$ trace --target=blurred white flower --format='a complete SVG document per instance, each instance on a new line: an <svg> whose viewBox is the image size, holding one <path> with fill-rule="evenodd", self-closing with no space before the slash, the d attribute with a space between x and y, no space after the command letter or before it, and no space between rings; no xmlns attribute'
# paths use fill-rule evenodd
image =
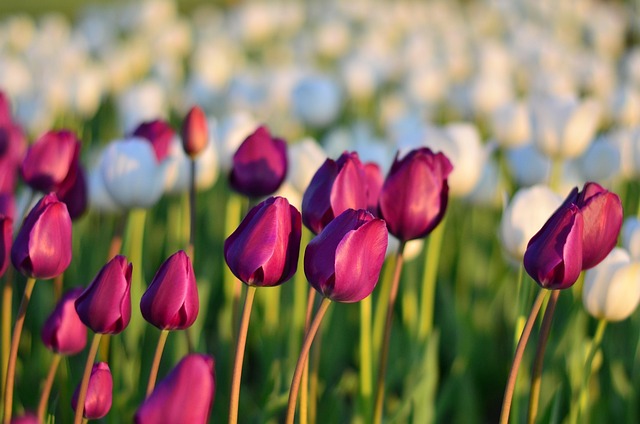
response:
<svg viewBox="0 0 640 424"><path fill-rule="evenodd" d="M416 239L406 242L403 252L403 257L405 261L410 261L417 258L423 250L424 244L424 238L422 239ZM387 250L385 255L388 257L394 256L397 254L400 243L398 239L394 236L389 233L388 236L388 241Z"/></svg>
<svg viewBox="0 0 640 424"><path fill-rule="evenodd" d="M501 181L499 168L495 159L492 158L486 162L479 180L475 187L465 198L465 200L472 204L493 207L499 207L502 203L503 192L505 188Z"/></svg>
<svg viewBox="0 0 640 424"><path fill-rule="evenodd" d="M33 78L28 66L21 57L0 51L0 86L5 93L10 97L14 99L27 94L33 89Z"/></svg>
<svg viewBox="0 0 640 424"><path fill-rule="evenodd" d="M326 57L334 59L344 55L350 47L351 35L351 31L347 22L343 19L337 16L332 19L320 22L315 30L315 43L319 54Z"/></svg>
<svg viewBox="0 0 640 424"><path fill-rule="evenodd" d="M310 75L300 80L293 89L292 94L292 105L295 116L307 125L316 128L323 128L334 122L338 115L342 106L342 94L339 85L332 79L326 76L318 75Z"/></svg>
<svg viewBox="0 0 640 424"><path fill-rule="evenodd" d="M616 177L620 170L621 159L619 150L610 143L605 142L600 136L596 141L591 144L585 153L576 160L584 180L602 182Z"/></svg>
<svg viewBox="0 0 640 424"><path fill-rule="evenodd" d="M103 213L114 213L122 211L122 208L116 203L107 190L102 173L102 164L104 160L104 150L101 150L91 162L95 162L90 168L88 172L88 199L89 209L92 210Z"/></svg>
<svg viewBox="0 0 640 424"><path fill-rule="evenodd" d="M221 119L217 124L210 119L208 123L210 128L215 128L215 131L211 131L211 134L215 134L216 147L217 149L220 167L224 173L228 173L231 169L233 156L240 145L246 138L255 131L259 124L250 114L241 112L236 112Z"/></svg>
<svg viewBox="0 0 640 424"><path fill-rule="evenodd" d="M129 88L117 99L118 113L120 120L121 127L124 133L130 133L142 122L154 119L162 118L166 118L167 114L167 102L164 91L158 83L152 80L147 80Z"/></svg>
<svg viewBox="0 0 640 424"><path fill-rule="evenodd" d="M621 233L622 237L622 245L629 253L633 260L640 260L640 220L636 217L627 217L624 222Z"/></svg>
<svg viewBox="0 0 640 424"><path fill-rule="evenodd" d="M167 158L165 160L165 192L172 194L182 193L189 190L191 167L191 161L184 151L181 140L177 135L172 139ZM195 182L197 190L206 190L214 185L218 177L218 164L215 146L215 142L210 135L207 145L201 153L196 158L195 170L196 172Z"/></svg>
<svg viewBox="0 0 640 424"><path fill-rule="evenodd" d="M619 152L620 164L620 173L623 178L628 179L634 178L640 174L640 127L632 127L630 128L621 128L617 130L610 131L603 135L604 141L614 147Z"/></svg>
<svg viewBox="0 0 640 424"><path fill-rule="evenodd" d="M610 104L611 115L613 120L620 125L625 126L632 126L640 124L640 88L627 84L617 88L611 97Z"/></svg>
<svg viewBox="0 0 640 424"><path fill-rule="evenodd" d="M531 137L531 130L529 109L526 103L522 101L517 101L506 103L494 110L491 117L491 124L495 138L499 145L506 148L521 146L528 143Z"/></svg>
<svg viewBox="0 0 640 424"><path fill-rule="evenodd" d="M314 175L327 158L326 154L320 145L313 138L306 138L296 143L290 144L287 149L288 163L288 168L286 180L298 193L304 193Z"/></svg>
<svg viewBox="0 0 640 424"><path fill-rule="evenodd" d="M81 71L70 80L69 88L71 99L71 109L85 119L88 119L94 116L100 105L105 87L105 76L101 67L93 64L88 64Z"/></svg>

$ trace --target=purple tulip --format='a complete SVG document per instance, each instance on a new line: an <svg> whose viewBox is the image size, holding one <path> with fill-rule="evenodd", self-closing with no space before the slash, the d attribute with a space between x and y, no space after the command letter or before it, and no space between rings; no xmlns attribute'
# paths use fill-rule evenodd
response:
<svg viewBox="0 0 640 424"><path fill-rule="evenodd" d="M103 362L99 362L94 364L90 375L83 413L84 418L92 420L99 419L107 415L112 405L112 399L113 383L111 371L107 363ZM79 383L72 397L72 409L76 411L80 387Z"/></svg>
<svg viewBox="0 0 640 424"><path fill-rule="evenodd" d="M87 329L78 316L74 305L75 301L84 290L81 288L75 288L66 292L59 301L54 310L44 323L41 333L41 337L44 344L47 348L56 353L64 355L73 355L82 351L86 345L87 339Z"/></svg>
<svg viewBox="0 0 640 424"><path fill-rule="evenodd" d="M15 202L15 198L12 192L0 192L0 215L4 215L11 218L15 218L16 209Z"/></svg>
<svg viewBox="0 0 640 424"><path fill-rule="evenodd" d="M162 162L168 155L171 141L175 133L168 123L164 120L156 119L158 120L149 121L141 123L132 134L134 136L141 137L147 139L152 145L158 162Z"/></svg>
<svg viewBox="0 0 640 424"><path fill-rule="evenodd" d="M12 232L13 220L8 216L0 214L0 236L2 237L0 240L0 277L2 277L6 271L10 260L10 249L11 249L13 230Z"/></svg>
<svg viewBox="0 0 640 424"><path fill-rule="evenodd" d="M317 170L304 194L302 204L302 218L306 227L318 235L328 223L347 209L367 209L367 180L365 169L356 152L345 152L337 160L327 159L321 167Z"/></svg>
<svg viewBox="0 0 640 424"><path fill-rule="evenodd" d="M276 286L290 279L296 271L301 239L301 216L297 209L289 204L286 198L278 197L270 197L251 209L239 226L226 240L224 246L224 253L227 264L235 276L249 286Z"/></svg>
<svg viewBox="0 0 640 424"><path fill-rule="evenodd" d="M582 269L583 257L583 234L585 225L582 214L577 206L571 202L561 206L544 225L540 231L530 240L524 255L524 266L528 274L542 287L548 289L565 289L572 286L576 281Z"/></svg>
<svg viewBox="0 0 640 424"><path fill-rule="evenodd" d="M286 177L287 167L286 142L281 139L272 137L265 126L260 126L242 142L233 157L233 163L230 175L230 184L233 189L249 197L258 197L270 195L278 189Z"/></svg>
<svg viewBox="0 0 640 424"><path fill-rule="evenodd" d="M201 354L189 354L183 358L167 376L166 378L159 382L152 393L139 407L134 417L134 423L139 424L172 423L180 423L199 424L208 422L215 393L215 365L212 357Z"/></svg>
<svg viewBox="0 0 640 424"><path fill-rule="evenodd" d="M13 417L10 422L12 424L41 424L36 414L35 414L31 412L26 412L23 416Z"/></svg>
<svg viewBox="0 0 640 424"><path fill-rule="evenodd" d="M72 244L71 221L66 205L58 200L56 194L52 193L43 197L33 208L24 220L11 249L11 259L14 267L26 276L38 279L50 279L62 273L70 264L72 257Z"/></svg>
<svg viewBox="0 0 640 424"><path fill-rule="evenodd" d="M182 144L184 151L191 159L193 159L206 148L209 138L207 120L206 115L200 107L195 106L190 109L183 122L181 130Z"/></svg>
<svg viewBox="0 0 640 424"><path fill-rule="evenodd" d="M380 193L384 182L384 177L379 165L373 162L364 163L364 169L366 178L367 194L367 210L377 217L379 217L378 205Z"/></svg>
<svg viewBox="0 0 640 424"><path fill-rule="evenodd" d="M199 311L199 302L196 282L191 261L185 252L180 250L168 258L160 267L146 291L142 296L140 306L143 317L150 323L162 330L169 330L184 329L190 327L196 319Z"/></svg>
<svg viewBox="0 0 640 424"><path fill-rule="evenodd" d="M24 157L27 147L27 142L23 129L13 119L11 115L11 108L8 100L4 93L0 90L0 192L13 192L17 179L17 174Z"/></svg>
<svg viewBox="0 0 640 424"><path fill-rule="evenodd" d="M305 251L304 264L304 271L310 284L324 296L334 301L348 303L357 302L370 295L377 283L387 247L388 235L385 222L380 219L376 219L369 211L348 209L330 222L324 230L310 242Z"/></svg>
<svg viewBox="0 0 640 424"><path fill-rule="evenodd" d="M69 173L56 192L60 200L66 204L72 221L78 218L86 211L88 202L88 192L85 171L79 163L76 163L69 172Z"/></svg>
<svg viewBox="0 0 640 424"><path fill-rule="evenodd" d="M65 179L73 166L77 163L80 149L80 144L75 134L67 129L58 131L50 131L44 134L33 144L29 147L22 163L21 171L24 181L33 189L45 192L56 191Z"/></svg>
<svg viewBox="0 0 640 424"><path fill-rule="evenodd" d="M125 329L131 319L131 303L130 292L132 269L132 264L127 262L126 256L118 255L105 264L91 283L75 302L76 311L82 322L96 333L109 334L117 334Z"/></svg>
<svg viewBox="0 0 640 424"><path fill-rule="evenodd" d="M454 168L448 158L442 153L434 154L429 148L420 148L411 151L406 156L399 160L397 155L381 190L379 202L379 208L381 216L386 221L389 228L389 232L402 241L406 241L425 237L438 225L444 216L448 200L448 188L447 177Z"/></svg>

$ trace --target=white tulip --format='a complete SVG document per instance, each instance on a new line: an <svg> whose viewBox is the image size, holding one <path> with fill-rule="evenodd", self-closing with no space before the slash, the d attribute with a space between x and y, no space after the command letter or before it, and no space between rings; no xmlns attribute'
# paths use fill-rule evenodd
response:
<svg viewBox="0 0 640 424"><path fill-rule="evenodd" d="M530 186L547 181L549 173L551 169L551 160L542 154L531 144L527 144L523 146L507 150L507 158L510 172L516 182L522 186Z"/></svg>
<svg viewBox="0 0 640 424"><path fill-rule="evenodd" d="M628 217L624 222L621 233L622 233L622 244L625 249L629 252L633 260L640 260L640 220L635 217Z"/></svg>
<svg viewBox="0 0 640 424"><path fill-rule="evenodd" d="M624 126L632 126L640 123L640 90L630 85L626 85L618 88L611 97L611 111L613 120L617 123Z"/></svg>
<svg viewBox="0 0 640 424"><path fill-rule="evenodd" d="M190 184L191 162L190 158L185 154L180 137L174 137L169 148L168 156L165 160L165 192L175 194L185 192L189 189ZM210 137L205 149L197 156L195 166L196 175L195 182L197 190L205 190L211 187L216 182L218 175L218 164L214 141Z"/></svg>
<svg viewBox="0 0 640 424"><path fill-rule="evenodd" d="M324 76L309 76L300 80L293 89L292 94L292 105L294 114L305 124L315 128L322 128L327 126L334 122L338 115L342 106L342 95L340 87L335 81L328 77Z"/></svg>
<svg viewBox="0 0 640 424"><path fill-rule="evenodd" d="M152 80L147 80L130 88L118 98L117 104L121 127L125 133L131 132L142 122L154 119L162 118L167 115L167 103L163 88L156 82Z"/></svg>
<svg viewBox="0 0 640 424"><path fill-rule="evenodd" d="M238 148L247 137L255 131L259 124L249 113L238 112L230 115L220 120L217 125L214 125L216 129L214 139L216 143L221 171L226 173L230 171L232 166L232 158ZM215 121L210 119L208 123L210 128Z"/></svg>
<svg viewBox="0 0 640 424"><path fill-rule="evenodd" d="M585 154L578 158L578 164L584 180L589 181L602 181L609 180L616 176L619 172L621 163L620 152L612 144L605 142L600 138L590 145Z"/></svg>
<svg viewBox="0 0 640 424"><path fill-rule="evenodd" d="M501 147L516 147L524 145L528 143L531 137L531 130L529 110L527 103L520 101L506 103L496 109L491 116L491 124L496 140Z"/></svg>
<svg viewBox="0 0 640 424"><path fill-rule="evenodd" d="M287 149L288 163L287 182L300 193L304 193L316 172L322 165L326 159L327 155L319 144L313 138L305 138L299 142L289 145Z"/></svg>

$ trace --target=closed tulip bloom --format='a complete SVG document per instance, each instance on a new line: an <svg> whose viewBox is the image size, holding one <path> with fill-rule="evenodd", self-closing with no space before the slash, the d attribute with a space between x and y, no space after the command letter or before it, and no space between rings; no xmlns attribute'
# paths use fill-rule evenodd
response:
<svg viewBox="0 0 640 424"><path fill-rule="evenodd" d="M4 275L10 261L10 252L12 243L13 229L12 231L13 224L13 220L8 216L0 214L0 237L1 235L0 244L0 278Z"/></svg>
<svg viewBox="0 0 640 424"><path fill-rule="evenodd" d="M386 221L390 233L403 241L425 237L438 225L444 216L448 200L448 186L447 179L453 168L447 157L441 153L434 154L429 148L420 148L411 151L401 159L396 157L382 188L379 201L379 208L381 216Z"/></svg>
<svg viewBox="0 0 640 424"><path fill-rule="evenodd" d="M230 269L235 276L249 286L276 286L290 279L297 269L301 237L301 216L297 209L289 204L286 198L278 197L271 197L252 208L236 230L225 240L224 249L225 260Z"/></svg>
<svg viewBox="0 0 640 424"><path fill-rule="evenodd" d="M241 144L233 157L233 164L230 176L230 184L233 189L249 197L258 197L270 195L278 189L286 177L287 167L286 142L281 139L272 137L265 126L260 126L250 135Z"/></svg>
<svg viewBox="0 0 640 424"><path fill-rule="evenodd" d="M107 415L111 407L112 403L113 381L111 372L107 363L100 362L93 365L88 385L87 393L84 406L83 415L86 419L92 420L99 419ZM72 407L75 412L77 407L80 385L78 385L72 397Z"/></svg>
<svg viewBox="0 0 640 424"><path fill-rule="evenodd" d="M170 144L174 136L174 131L166 121L159 119L141 123L135 130L132 135L134 137L140 137L148 140L151 144L158 162L162 162L167 157Z"/></svg>
<svg viewBox="0 0 640 424"><path fill-rule="evenodd" d="M27 147L26 137L21 127L14 123L10 123L4 124L0 123L0 192L13 192L16 185L18 172L20 169Z"/></svg>
<svg viewBox="0 0 640 424"><path fill-rule="evenodd" d="M132 269L132 264L127 262L126 256L118 255L105 264L91 283L75 302L75 307L79 317L84 324L96 333L107 334L117 334L124 330L130 321L131 313L131 303L130 292Z"/></svg>
<svg viewBox="0 0 640 424"><path fill-rule="evenodd" d="M384 220L376 219L369 211L348 209L331 221L323 231L310 242L305 251L304 264L304 270L310 285L325 297L335 301L347 303L357 302L370 295L377 283L380 271L385 258L388 240L388 234Z"/></svg>
<svg viewBox="0 0 640 424"><path fill-rule="evenodd" d="M530 241L524 256L524 267L528 274L542 287L548 289L565 289L570 287L574 284L582 270L582 240L584 227L583 218L578 207L573 202L561 206L549 219L540 230Z"/></svg>
<svg viewBox="0 0 640 424"><path fill-rule="evenodd" d="M378 205L379 196L384 182L384 177L379 165L373 162L367 162L364 166L367 190L366 189L367 197L367 210L375 216L379 216Z"/></svg>
<svg viewBox="0 0 640 424"><path fill-rule="evenodd" d="M196 282L191 261L185 252L181 250L172 255L160 266L147 290L142 296L140 305L143 318L161 330L169 330L184 329L190 327L196 319L199 311L199 303Z"/></svg>
<svg viewBox="0 0 640 424"><path fill-rule="evenodd" d="M337 160L327 159L321 167L317 170L304 194L302 204L302 218L305 226L318 235L328 223L347 209L366 209L368 205L367 188L367 178L365 169L356 152L345 152Z"/></svg>
<svg viewBox="0 0 640 424"><path fill-rule="evenodd" d="M65 293L59 301L54 310L49 316L42 327L41 336L43 342L46 347L52 351L64 355L73 355L82 351L86 345L87 339L87 329L78 316L75 307L75 301L84 290L81 288L75 288Z"/></svg>
<svg viewBox="0 0 640 424"><path fill-rule="evenodd" d="M208 143L209 138L207 120L206 115L200 107L194 106L188 112L183 122L181 130L182 144L185 153L193 159L201 152L204 150Z"/></svg>
<svg viewBox="0 0 640 424"><path fill-rule="evenodd" d="M213 358L207 355L199 354L189 354L183 358L167 376L155 388L149 397L140 405L134 417L134 423L139 424L153 424L158 423L177 424L181 423L198 424L204 424L208 422L215 393L215 364Z"/></svg>
<svg viewBox="0 0 640 424"><path fill-rule="evenodd" d="M56 192L60 200L66 204L72 221L78 218L86 211L88 203L88 192L85 172L82 166L78 162L71 170Z"/></svg>
<svg viewBox="0 0 640 424"><path fill-rule="evenodd" d="M11 249L11 259L14 267L26 276L38 279L50 279L62 273L70 264L72 257L72 223L66 205L58 200L57 196L52 193L43 197L33 208L25 218Z"/></svg>
<svg viewBox="0 0 640 424"><path fill-rule="evenodd" d="M79 141L73 132L66 130L59 131L50 131L41 136L36 142L29 147L22 163L21 171L24 181L33 189L45 192L56 191L65 179L72 167L78 160L80 145Z"/></svg>

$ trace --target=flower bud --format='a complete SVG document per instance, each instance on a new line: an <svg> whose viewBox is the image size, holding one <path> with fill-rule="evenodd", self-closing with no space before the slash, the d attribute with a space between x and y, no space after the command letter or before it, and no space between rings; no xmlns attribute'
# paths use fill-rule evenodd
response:
<svg viewBox="0 0 640 424"><path fill-rule="evenodd" d="M177 423L204 424L208 422L215 391L215 364L212 357L200 354L189 354L183 358L167 376L157 385L152 393L140 406L133 419L136 424Z"/></svg>
<svg viewBox="0 0 640 424"><path fill-rule="evenodd" d="M184 329L190 327L196 319L199 311L199 303L196 282L191 261L184 251L180 250L172 255L160 266L151 283L141 298L140 306L143 317L150 323L162 330L169 330Z"/></svg>
<svg viewBox="0 0 640 424"><path fill-rule="evenodd" d="M209 138L206 115L200 107L195 106L190 109L183 122L181 130L182 144L185 153L193 159L207 146Z"/></svg>
<svg viewBox="0 0 640 424"><path fill-rule="evenodd" d="M107 334L117 334L124 330L130 321L131 313L131 304L130 291L132 271L132 264L127 262L126 256L118 255L103 266L92 282L84 291L75 302L75 307L79 317L84 324L96 333Z"/></svg>
<svg viewBox="0 0 640 424"><path fill-rule="evenodd" d="M0 277L2 277L6 271L7 268L10 261L10 252L12 243L13 229L13 220L8 216L4 215L0 213Z"/></svg>
<svg viewBox="0 0 640 424"><path fill-rule="evenodd" d="M72 257L72 223L66 205L58 200L57 196L52 193L43 197L33 208L25 218L13 244L11 251L11 259L15 268L28 277L39 279L50 279L62 273L70 264Z"/></svg>
<svg viewBox="0 0 640 424"><path fill-rule="evenodd" d="M79 141L73 132L66 130L50 131L44 134L34 143L29 147L22 163L21 171L23 179L31 188L44 192L56 191L66 178L71 168L77 163L80 149Z"/></svg>
<svg viewBox="0 0 640 424"><path fill-rule="evenodd" d="M73 355L82 351L86 345L87 339L87 329L78 316L75 307L75 301L84 290L81 288L76 288L66 292L59 301L54 310L49 316L42 327L41 336L44 345L53 352L64 355Z"/></svg>
<svg viewBox="0 0 640 424"><path fill-rule="evenodd" d="M234 275L249 286L276 286L290 279L296 271L299 253L301 237L301 216L297 209L289 204L286 198L278 197L271 197L252 208L236 230L225 240L224 249L225 261Z"/></svg>
<svg viewBox="0 0 640 424"><path fill-rule="evenodd" d="M110 369L107 363L103 362L94 364L90 375L83 413L84 418L92 420L99 419L107 415L111 408L112 402L113 381ZM73 395L71 404L74 411L76 410L79 395L80 385L78 385Z"/></svg>
<svg viewBox="0 0 640 424"><path fill-rule="evenodd" d="M334 301L348 303L357 302L369 296L376 286L384 259L388 241L388 234L384 221L373 217L368 211L348 209L328 224L324 230L309 243L305 251L304 264L304 270L310 285L324 296Z"/></svg>
<svg viewBox="0 0 640 424"><path fill-rule="evenodd" d="M167 122L163 120L158 119L141 123L134 131L131 139L138 137L148 140L153 148L157 162L162 162L167 157L169 146L174 135L174 132Z"/></svg>

